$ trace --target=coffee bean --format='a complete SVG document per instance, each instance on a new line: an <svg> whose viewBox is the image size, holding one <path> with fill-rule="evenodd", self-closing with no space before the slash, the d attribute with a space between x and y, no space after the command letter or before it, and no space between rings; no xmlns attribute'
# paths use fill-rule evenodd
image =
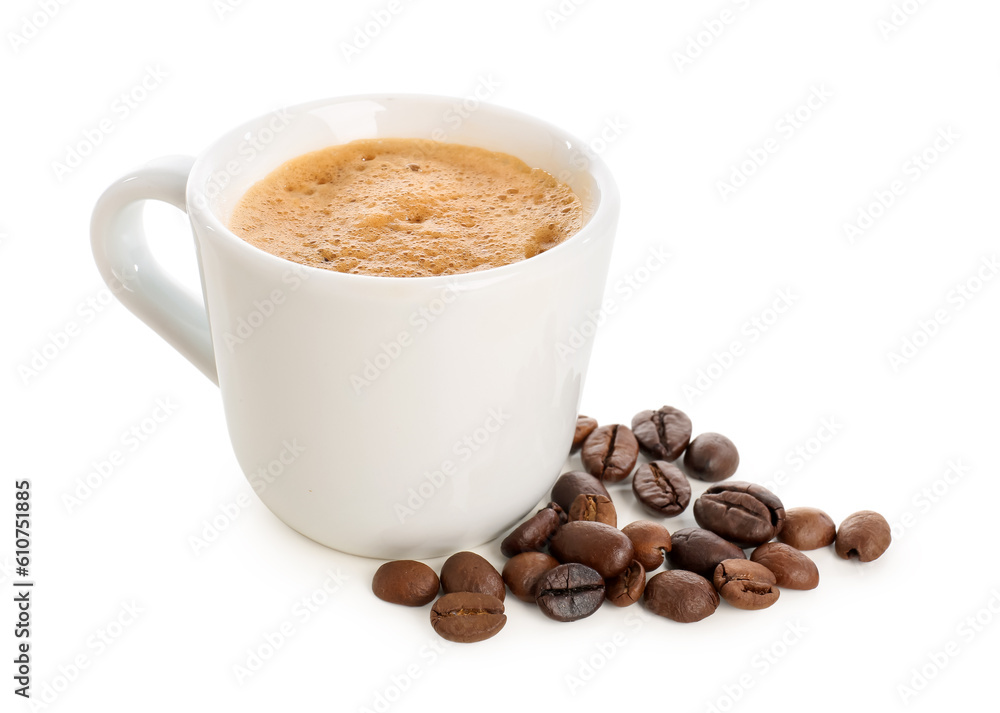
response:
<svg viewBox="0 0 1000 713"><path fill-rule="evenodd" d="M501 543L501 551L504 556L511 557L522 552L544 550L552 536L566 519L563 508L551 501L546 507L540 510L526 521L515 528Z"/></svg>
<svg viewBox="0 0 1000 713"><path fill-rule="evenodd" d="M719 604L719 595L709 581L700 575L684 570L669 570L657 574L650 578L646 585L644 593L644 602L647 608L654 613L677 622L686 623L696 622L714 613Z"/></svg>
<svg viewBox="0 0 1000 713"><path fill-rule="evenodd" d="M557 532L550 543L550 553L562 563L579 563L595 569L604 579L613 578L625 570L634 558L634 548L628 537L618 529L604 523L584 521L566 522Z"/></svg>
<svg viewBox="0 0 1000 713"><path fill-rule="evenodd" d="M446 594L460 592L482 593L491 595L502 601L505 597L506 589L500 573L483 557L475 553L466 551L457 553L448 558L442 566L440 578L443 590Z"/></svg>
<svg viewBox="0 0 1000 713"><path fill-rule="evenodd" d="M698 528L684 528L671 534L672 547L666 557L674 569L693 571L705 578L712 577L717 566L723 560L746 558L743 550L709 530Z"/></svg>
<svg viewBox="0 0 1000 713"><path fill-rule="evenodd" d="M651 458L671 462L675 461L688 446L692 431L691 419L684 412L669 406L664 406L655 411L649 410L640 412L632 419L631 428L643 452Z"/></svg>
<svg viewBox="0 0 1000 713"><path fill-rule="evenodd" d="M641 465L636 472L632 481L632 489L639 502L652 512L667 517L676 516L686 509L691 497L691 488L687 478L676 466L663 460L659 460Z"/></svg>
<svg viewBox="0 0 1000 713"><path fill-rule="evenodd" d="M597 428L598 424L596 420L587 416L579 415L577 421L573 440L571 448L571 453L578 451L582 446L587 437Z"/></svg>
<svg viewBox="0 0 1000 713"><path fill-rule="evenodd" d="M523 601L534 603L538 583L545 574L559 565L558 561L549 555L541 552L523 552L512 557L503 567L502 578L514 596Z"/></svg>
<svg viewBox="0 0 1000 713"><path fill-rule="evenodd" d="M699 525L742 547L753 547L771 539L781 531L785 515L784 507L778 497L761 485L739 481L711 486L696 501L692 510Z"/></svg>
<svg viewBox="0 0 1000 713"><path fill-rule="evenodd" d="M593 568L577 563L559 565L545 574L537 584L536 603L543 614L557 621L565 622L574 621L590 616L600 607L605 597L605 582Z"/></svg>
<svg viewBox="0 0 1000 713"><path fill-rule="evenodd" d="M739 454L733 442L725 436L715 433L703 433L694 439L688 446L685 452L683 462L688 474L697 479L709 482L717 482L730 477L736 472L739 464Z"/></svg>
<svg viewBox="0 0 1000 713"><path fill-rule="evenodd" d="M610 498L609 492L600 479L582 471L572 471L561 475L554 484L551 493L552 500L560 506L564 511L568 511L578 494L599 494Z"/></svg>
<svg viewBox="0 0 1000 713"><path fill-rule="evenodd" d="M819 582L819 572L815 563L807 556L797 549L787 544L780 542L767 542L756 548L750 555L750 561L758 563L768 568L775 576L777 585L784 588L800 590L808 590L816 588Z"/></svg>
<svg viewBox="0 0 1000 713"><path fill-rule="evenodd" d="M610 498L602 495L586 494L580 494L574 499L568 514L568 521L593 521L600 522L617 527L617 516L615 507Z"/></svg>
<svg viewBox="0 0 1000 713"><path fill-rule="evenodd" d="M628 606L639 600L643 594L646 582L646 572L639 560L634 560L623 573L609 580L606 586L606 598L614 605L620 607Z"/></svg>
<svg viewBox="0 0 1000 713"><path fill-rule="evenodd" d="M835 549L838 556L845 559L856 558L863 562L873 561L881 556L887 549L891 541L891 529L884 517L876 512L867 510L857 512L847 517L841 524L836 534Z"/></svg>
<svg viewBox="0 0 1000 713"><path fill-rule="evenodd" d="M436 633L447 640L458 643L472 643L487 639L497 634L507 622L502 601L492 595L475 592L454 592L443 596L433 605L430 615L431 624Z"/></svg>
<svg viewBox="0 0 1000 713"><path fill-rule="evenodd" d="M622 531L632 542L635 553L635 559L640 562L646 571L651 571L660 567L664 560L664 554L672 549L672 543L670 534L666 527L658 523L639 519L625 526Z"/></svg>
<svg viewBox="0 0 1000 713"><path fill-rule="evenodd" d="M776 585L775 575L766 567L760 564L743 559L735 559L722 561L715 570L713 581L715 587L725 601L738 608L748 610L757 610L769 607L778 599L780 593Z"/></svg>
<svg viewBox="0 0 1000 713"><path fill-rule="evenodd" d="M438 593L440 585L438 576L427 564L413 560L399 560L387 562L379 567L372 580L372 590L377 597L387 602L409 606L423 606L434 600Z"/></svg>
<svg viewBox="0 0 1000 713"><path fill-rule="evenodd" d="M799 507L786 510L784 524L778 536L780 541L800 550L811 550L825 547L833 543L836 538L836 525L829 515L820 509L809 507Z"/></svg>
<svg viewBox="0 0 1000 713"><path fill-rule="evenodd" d="M582 459L585 470L592 475L606 482L618 482L628 477L635 465L638 457L638 443L630 428L618 424L599 427L583 442Z"/></svg>

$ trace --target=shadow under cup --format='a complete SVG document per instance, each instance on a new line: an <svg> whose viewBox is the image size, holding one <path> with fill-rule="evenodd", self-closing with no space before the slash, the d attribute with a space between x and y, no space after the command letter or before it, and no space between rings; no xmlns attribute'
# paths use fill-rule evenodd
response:
<svg viewBox="0 0 1000 713"><path fill-rule="evenodd" d="M222 138L196 161L187 184L187 206L194 229L216 366L231 440L240 465L260 498L286 524L320 543L352 554L388 558L440 556L489 541L522 517L547 493L567 457L603 293L618 213L618 192L606 167L581 142L544 122L485 103L470 110L460 99L403 95L342 98L281 110L245 124ZM394 278L344 274L298 265L259 250L230 233L226 227L236 202L251 185L291 158L335 144L378 137L426 138L478 146L511 154L567 183L579 196L589 217L581 232L534 258L486 271L440 277Z"/></svg>

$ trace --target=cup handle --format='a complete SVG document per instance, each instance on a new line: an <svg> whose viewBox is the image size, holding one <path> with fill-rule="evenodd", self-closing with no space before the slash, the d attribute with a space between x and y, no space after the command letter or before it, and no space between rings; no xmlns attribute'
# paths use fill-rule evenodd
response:
<svg viewBox="0 0 1000 713"><path fill-rule="evenodd" d="M191 157L175 156L158 159L122 177L105 191L96 204L91 221L91 242L96 263L106 284L122 303L190 361L213 382L218 384L217 370L204 299L199 299L163 270L150 252L142 220L143 203L147 200L161 200L187 212L186 183L195 159Z"/></svg>

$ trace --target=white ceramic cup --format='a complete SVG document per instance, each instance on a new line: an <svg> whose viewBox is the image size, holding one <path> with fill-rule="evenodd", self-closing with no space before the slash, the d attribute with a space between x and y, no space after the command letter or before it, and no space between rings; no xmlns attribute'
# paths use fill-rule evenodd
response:
<svg viewBox="0 0 1000 713"><path fill-rule="evenodd" d="M257 494L277 517L307 537L340 551L381 558L429 557L447 554L489 541L526 514L552 485L570 447L619 211L618 191L606 166L579 140L542 121L486 103L471 110L460 99L417 95L371 95L318 101L273 112L229 131L197 158L163 158L123 177L102 195L92 217L92 246L101 275L123 303L219 385L234 453ZM581 198L590 218L577 234L539 256L497 268L453 276L397 278L344 274L300 265L259 250L227 229L233 207L248 188L284 162L307 152L357 139L380 137L428 137L509 153L566 181ZM144 200L164 200L187 212L193 231L204 299L190 294L161 269L151 254L141 225Z"/></svg>

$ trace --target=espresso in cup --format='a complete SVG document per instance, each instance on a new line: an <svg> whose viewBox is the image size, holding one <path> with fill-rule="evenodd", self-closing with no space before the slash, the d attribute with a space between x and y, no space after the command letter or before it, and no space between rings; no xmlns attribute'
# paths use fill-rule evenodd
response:
<svg viewBox="0 0 1000 713"><path fill-rule="evenodd" d="M582 227L586 217L580 200L569 187L542 169L533 168L514 156L471 146L420 139L387 138L360 140L309 153L290 160L251 187L237 204L229 224L232 232L262 250L297 263L347 273L400 277L449 275L489 269L530 258L557 245Z"/></svg>
<svg viewBox="0 0 1000 713"><path fill-rule="evenodd" d="M196 157L167 157L144 165L109 186L95 207L91 227L95 261L115 295L219 387L229 436L237 462L270 512L299 533L329 547L364 556L397 559L434 557L468 549L495 538L536 503L563 462L573 433L592 341L573 341L600 308L619 210L618 192L608 169L581 141L535 117L483 103L448 134L452 146L409 140L436 136L456 98L419 95L364 95L319 100L258 117L233 128ZM189 213L203 300L182 288L148 246L141 207L146 200L165 201ZM380 279L302 266L298 262L378 274L448 275L439 279ZM265 250L233 233L255 224ZM329 152L325 149L355 139L371 140ZM359 181L349 194L333 179ZM481 152L467 147L485 147L522 160ZM266 137L249 152L248 137ZM277 168L270 198L264 188ZM439 610L446 623L453 607ZM255 487L266 470L266 488ZM446 153L439 171L437 148Z"/></svg>

